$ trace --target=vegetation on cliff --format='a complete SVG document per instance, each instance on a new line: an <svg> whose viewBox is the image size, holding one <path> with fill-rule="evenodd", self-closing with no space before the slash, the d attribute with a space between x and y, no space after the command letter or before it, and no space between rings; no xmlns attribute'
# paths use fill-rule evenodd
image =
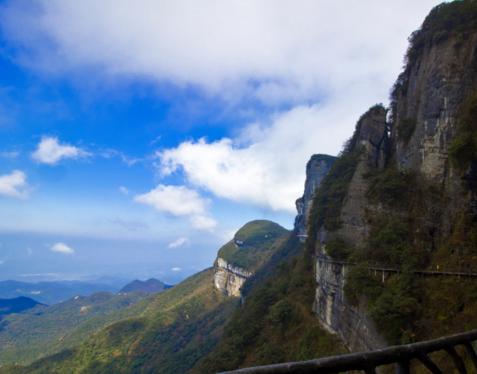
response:
<svg viewBox="0 0 477 374"><path fill-rule="evenodd" d="M457 133L449 147L449 156L455 167L461 171L465 171L477 158L477 90L474 93L470 95L462 105L457 120Z"/></svg>
<svg viewBox="0 0 477 374"><path fill-rule="evenodd" d="M389 343L403 343L462 331L477 326L477 317L470 312L477 302L475 282L455 277L423 277L416 274L418 270L451 271L474 271L477 267L477 230L474 214L469 203L456 206L457 202L470 201L473 175L467 175L477 160L477 95L472 90L457 108L452 136L441 141L448 141L450 163L459 173L449 175L455 180L436 182L420 173L419 169L407 166L399 167L393 150L387 155L388 161L384 168L377 168L366 175L367 193L366 209L367 239L362 246L354 249L348 259L354 264L347 274L345 292L348 301L355 305L364 301L367 305L369 314L376 323L381 333ZM399 116L399 122L391 124L391 131L398 134L393 139L406 144L416 130L416 120L407 118L405 110L397 105L409 88L409 70L421 54L432 46L452 38L456 46L468 39L477 30L477 1L455 1L435 8L426 19L421 29L411 36L407 67L396 83L392 96L392 122ZM387 275L383 284L381 272L373 271L377 267L399 269L399 273ZM339 257L340 252L330 251L334 258Z"/></svg>
<svg viewBox="0 0 477 374"><path fill-rule="evenodd" d="M311 210L310 209L308 238L307 243L314 243L317 239L318 234L317 229L322 226L328 230L332 231L337 229L341 226L340 217L340 211L350 183L359 160L360 150L352 148L349 144L353 141L350 140L344 149L340 157L336 160L328 173L325 177L315 193Z"/></svg>
<svg viewBox="0 0 477 374"><path fill-rule="evenodd" d="M425 47L431 46L457 36L457 40L468 37L469 33L477 29L477 1L473 0L456 0L451 3L443 3L433 8L424 21L421 28L413 33L409 38L410 44L407 55L407 59L409 63L413 63Z"/></svg>
<svg viewBox="0 0 477 374"><path fill-rule="evenodd" d="M313 259L311 252L305 251L295 236L291 236L271 260L270 266L259 271L255 279L251 279L251 287L244 289L246 302L236 311L224 331L224 335L216 349L198 364L192 372L209 373L243 367L297 360L306 360L345 351L337 340L322 329L312 310L314 295Z"/></svg>
<svg viewBox="0 0 477 374"><path fill-rule="evenodd" d="M254 271L260 267L275 252L285 239L290 232L284 228L273 222L265 220L256 220L248 223L238 230L233 239L222 247L218 252L218 256L234 266L250 271Z"/></svg>

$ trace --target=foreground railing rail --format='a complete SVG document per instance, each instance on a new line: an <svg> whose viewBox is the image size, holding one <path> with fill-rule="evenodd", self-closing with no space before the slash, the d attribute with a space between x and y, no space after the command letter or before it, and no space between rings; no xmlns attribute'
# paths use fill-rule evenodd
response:
<svg viewBox="0 0 477 374"><path fill-rule="evenodd" d="M440 374L445 372L429 357L429 354L440 351L446 352L458 373L464 374L477 372L477 356L472 343L477 340L477 329L464 333L406 345L394 346L367 352L347 354L300 362L294 362L246 368L222 373L251 374L288 373L298 374L311 373L340 373L350 371L361 371L367 374L375 373L379 366L395 364L398 373L403 374L410 373L410 364L412 360L416 360L433 374ZM463 347L465 351L465 357L458 354L456 347ZM473 368L466 369L466 362Z"/></svg>

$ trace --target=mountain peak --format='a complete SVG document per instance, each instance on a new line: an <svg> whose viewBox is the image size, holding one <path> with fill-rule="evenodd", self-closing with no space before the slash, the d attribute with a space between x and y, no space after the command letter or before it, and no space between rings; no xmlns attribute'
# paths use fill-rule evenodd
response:
<svg viewBox="0 0 477 374"><path fill-rule="evenodd" d="M137 279L129 283L125 286L118 292L123 293L130 293L135 292L150 293L154 293L161 292L171 287L159 280L154 278L150 278L150 279L143 281Z"/></svg>

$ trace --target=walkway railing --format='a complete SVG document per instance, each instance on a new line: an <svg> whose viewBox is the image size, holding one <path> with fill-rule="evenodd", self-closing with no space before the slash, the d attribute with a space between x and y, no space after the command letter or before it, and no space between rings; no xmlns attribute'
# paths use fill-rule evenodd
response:
<svg viewBox="0 0 477 374"><path fill-rule="evenodd" d="M452 271L426 270L416 270L411 273L423 276L448 276L468 278L477 278L477 273L473 272ZM352 266L357 264L352 262L335 260L325 256L317 256L317 260L321 262L334 264L346 266ZM375 266L371 265L366 268L373 271L388 273L401 273L403 270L396 268L390 268L382 267L374 265Z"/></svg>
<svg viewBox="0 0 477 374"><path fill-rule="evenodd" d="M469 332L411 344L391 347L367 352L348 354L300 362L294 362L246 368L225 373L248 374L291 373L295 374L326 373L341 373L351 371L360 371L369 374L375 373L379 366L395 364L398 373L403 374L410 373L411 361L416 361L422 366L428 369L430 373L439 374L446 373L429 356L432 353L440 351L444 352L449 356L450 362L460 374L477 373L477 357L472 343L477 340L477 329ZM456 351L457 346L465 348L465 354L461 355ZM466 368L466 363L472 367Z"/></svg>

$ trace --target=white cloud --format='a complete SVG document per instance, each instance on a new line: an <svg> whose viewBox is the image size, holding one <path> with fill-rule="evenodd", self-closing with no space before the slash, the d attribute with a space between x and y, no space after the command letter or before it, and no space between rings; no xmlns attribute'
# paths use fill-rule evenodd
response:
<svg viewBox="0 0 477 374"><path fill-rule="evenodd" d="M67 144L60 144L57 137L50 137L44 136L38 145L36 150L32 154L33 159L41 163L53 165L64 159L70 158L75 159L88 156L90 154L80 148Z"/></svg>
<svg viewBox="0 0 477 374"><path fill-rule="evenodd" d="M133 198L137 202L149 205L159 211L171 214L175 216L188 216L193 227L202 230L212 230L217 223L207 215L207 208L209 201L203 198L195 191L183 186L176 186L159 184L156 188L144 194L137 195Z"/></svg>
<svg viewBox="0 0 477 374"><path fill-rule="evenodd" d="M168 244L168 248L178 248L183 246L189 243L189 239L185 237L181 237L173 241Z"/></svg>
<svg viewBox="0 0 477 374"><path fill-rule="evenodd" d="M18 198L26 198L28 195L28 187L26 174L23 172L15 169L12 173L0 176L0 195Z"/></svg>
<svg viewBox="0 0 477 374"><path fill-rule="evenodd" d="M169 213L173 215L178 216L202 214L206 210L207 201L201 198L197 192L189 189L184 186L180 186L164 185L160 184L154 189L144 194L138 195L134 197L134 201L153 206L157 210Z"/></svg>
<svg viewBox="0 0 477 374"><path fill-rule="evenodd" d="M198 87L206 94L236 105L242 111L256 113L257 102L268 107L252 124L234 137L210 142L204 140L184 142L159 154L163 174L181 170L190 184L207 190L220 197L277 210L293 212L295 199L302 193L306 162L313 153L336 154L345 140L351 135L355 122L366 109L375 103L387 101L389 91L401 68L409 34L419 27L429 10L442 0L404 0L388 2L383 6L381 0L368 0L341 2L322 0L237 0L225 1L208 0L144 1L136 2L124 0L85 1L35 0L35 6L25 6L13 1L6 3L1 21L7 38L28 53L22 56L29 66L51 74L89 73L101 79L119 78L139 78L161 83L171 83L178 87ZM191 222L197 226L207 226L201 203L198 195L193 198L192 206L176 206L165 201L165 191L154 190L135 199L175 215L192 215ZM189 213L179 213L182 208Z"/></svg>
<svg viewBox="0 0 477 374"><path fill-rule="evenodd" d="M51 251L64 254L74 254L75 252L75 250L71 247L64 243L60 242L56 243L52 246L50 248Z"/></svg>
<svg viewBox="0 0 477 374"><path fill-rule="evenodd" d="M214 0L138 1L122 0L84 1L37 0L29 3L10 1L3 8L2 26L8 38L23 47L29 54L23 58L31 65L50 72L68 73L72 70L96 68L105 76L145 77L181 85L194 84L216 94L236 96L252 93L265 102L300 101L321 95L324 89L344 88L371 78L381 84L386 80L386 90L399 69L408 36L421 22L432 6L437 5L442 0L404 0L388 2L384 8L380 0L337 2L322 0L233 0L224 2Z"/></svg>
<svg viewBox="0 0 477 374"><path fill-rule="evenodd" d="M322 107L318 105L301 106L275 116L270 124L260 125L261 131L246 129L238 136L239 142L228 139L211 142L204 140L184 142L175 148L165 150L157 154L160 160L161 172L166 175L179 170L183 172L191 184L208 190L217 196L275 210L294 212L294 201L302 194L306 162L313 153L334 153L340 148L342 140L351 135L348 124L354 124L363 105L363 100L355 100L348 104L349 112L345 113L338 110L338 106L345 104L346 96L335 105ZM324 132L315 124L333 122L335 127Z"/></svg>
<svg viewBox="0 0 477 374"><path fill-rule="evenodd" d="M128 195L129 193L129 192L128 188L124 187L125 186L120 186L118 189L120 193L125 194L123 195Z"/></svg>
<svg viewBox="0 0 477 374"><path fill-rule="evenodd" d="M217 222L212 218L208 216L204 215L195 215L190 218L190 219L192 226L197 229L202 230L209 231L213 231L217 225Z"/></svg>
<svg viewBox="0 0 477 374"><path fill-rule="evenodd" d="M171 271L178 272L182 270L182 268L178 267L174 267L170 269L173 270Z"/></svg>

